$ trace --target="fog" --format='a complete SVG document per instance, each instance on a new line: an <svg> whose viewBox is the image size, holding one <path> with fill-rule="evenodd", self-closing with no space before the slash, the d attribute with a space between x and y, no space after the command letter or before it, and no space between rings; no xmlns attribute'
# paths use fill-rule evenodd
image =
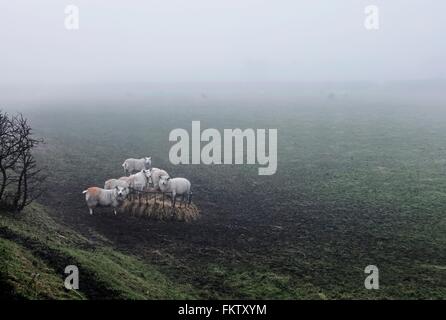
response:
<svg viewBox="0 0 446 320"><path fill-rule="evenodd" d="M128 83L223 82L342 82L369 81L380 82L446 78L446 72L444 35L446 30L446 3L436 0L400 0L372 1L344 0L330 1L316 0L294 1L229 0L221 1L197 0L186 1L172 0L141 1L93 0L56 1L52 0L28 1L2 1L0 8L0 86ZM380 27L377 31L364 28L365 7L371 4L379 7ZM65 29L65 7L71 3L79 7L79 30Z"/></svg>

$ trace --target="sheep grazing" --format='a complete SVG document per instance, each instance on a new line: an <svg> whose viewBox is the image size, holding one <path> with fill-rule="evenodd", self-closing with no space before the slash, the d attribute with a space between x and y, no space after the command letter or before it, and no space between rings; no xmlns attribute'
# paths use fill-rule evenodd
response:
<svg viewBox="0 0 446 320"><path fill-rule="evenodd" d="M170 192L172 196L173 206L174 209L176 201L176 196L178 195L182 196L182 202L184 202L186 195L189 203L191 194L190 189L191 191L191 185L190 181L184 178L171 178L167 176L161 176L159 183L160 190L163 192Z"/></svg>
<svg viewBox="0 0 446 320"><path fill-rule="evenodd" d="M86 190L82 192L85 196L86 202L89 209L91 216L93 213L93 209L98 206L102 206L107 207L112 206L115 216L116 214L116 208L121 205L126 198L129 192L128 188L124 188L120 186L116 186L113 190L106 190L101 188L95 187L91 187Z"/></svg>
<svg viewBox="0 0 446 320"><path fill-rule="evenodd" d="M149 180L145 173L144 169L139 172L130 176L128 181L130 188L134 189L138 191L142 191L147 187Z"/></svg>
<svg viewBox="0 0 446 320"><path fill-rule="evenodd" d="M134 174L132 173L138 172L144 169L149 169L151 166L151 157L143 157L145 158L138 159L130 158L125 160L122 166L124 169L125 175Z"/></svg>
<svg viewBox="0 0 446 320"><path fill-rule="evenodd" d="M164 176L169 176L169 174L164 170L156 168L150 168L152 169L144 170L143 170L149 180L149 184L150 182L153 184L154 190L159 190L159 182L161 177Z"/></svg>
<svg viewBox="0 0 446 320"><path fill-rule="evenodd" d="M129 183L126 181L120 178L121 179L111 179L107 180L104 184L104 189L109 190L110 190L116 187L116 186L120 186L124 188L129 188Z"/></svg>

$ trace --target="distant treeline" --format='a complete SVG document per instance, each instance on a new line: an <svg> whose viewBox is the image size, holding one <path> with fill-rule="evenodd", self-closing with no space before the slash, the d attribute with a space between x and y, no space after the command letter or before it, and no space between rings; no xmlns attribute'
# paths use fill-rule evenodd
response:
<svg viewBox="0 0 446 320"><path fill-rule="evenodd" d="M20 211L42 194L41 183L47 178L42 174L42 169L38 167L34 156L33 155L33 150L44 141L33 137L33 133L27 119L20 114L16 115L10 115L0 110L0 206L9 210Z"/></svg>

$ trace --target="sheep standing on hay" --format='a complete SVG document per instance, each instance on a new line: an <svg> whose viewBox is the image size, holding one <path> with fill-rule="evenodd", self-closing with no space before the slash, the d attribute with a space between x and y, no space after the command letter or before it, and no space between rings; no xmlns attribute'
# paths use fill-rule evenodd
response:
<svg viewBox="0 0 446 320"><path fill-rule="evenodd" d="M160 190L159 185L160 178L163 176L169 176L169 174L164 170L157 168L150 168L152 169L144 170L147 178L153 183L154 189L155 190Z"/></svg>
<svg viewBox="0 0 446 320"><path fill-rule="evenodd" d="M127 181L120 179L108 179L104 184L104 189L109 190L110 190L116 187L116 186L120 186L124 188L129 188L129 184Z"/></svg>
<svg viewBox="0 0 446 320"><path fill-rule="evenodd" d="M85 196L86 202L89 209L91 216L93 213L93 209L99 206L112 206L115 216L116 214L116 207L122 204L122 203L126 198L129 192L128 188L124 188L117 185L114 189L110 190L106 190L101 188L95 187L91 187L86 190L82 192Z"/></svg>
<svg viewBox="0 0 446 320"><path fill-rule="evenodd" d="M130 188L134 189L138 191L143 191L146 187L148 184L149 180L145 173L145 171L144 169L139 172L130 176L128 181Z"/></svg>
<svg viewBox="0 0 446 320"><path fill-rule="evenodd" d="M191 191L191 185L190 181L184 178L171 178L168 176L161 176L159 183L160 190L163 192L171 193L172 197L173 204L173 208L175 208L176 198L177 194L178 195L182 196L182 202L183 204L186 195L189 202L190 199Z"/></svg>
<svg viewBox="0 0 446 320"><path fill-rule="evenodd" d="M151 157L143 157L145 158L138 159L130 158L125 160L122 166L124 169L125 175L134 174L132 173L138 172L144 169L149 169L151 166Z"/></svg>

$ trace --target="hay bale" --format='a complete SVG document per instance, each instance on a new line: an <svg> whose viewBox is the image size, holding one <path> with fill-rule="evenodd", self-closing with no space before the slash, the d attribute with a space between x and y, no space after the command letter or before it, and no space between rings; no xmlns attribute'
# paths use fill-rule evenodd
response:
<svg viewBox="0 0 446 320"><path fill-rule="evenodd" d="M189 222L195 220L199 217L200 211L194 203L188 204L182 204L178 200L174 209L170 198L166 197L164 199L164 206L161 195L149 194L151 195L145 195L140 198L138 196L125 201L124 202L119 209L119 213L124 214L129 214L134 216L143 217L159 220L173 220Z"/></svg>

